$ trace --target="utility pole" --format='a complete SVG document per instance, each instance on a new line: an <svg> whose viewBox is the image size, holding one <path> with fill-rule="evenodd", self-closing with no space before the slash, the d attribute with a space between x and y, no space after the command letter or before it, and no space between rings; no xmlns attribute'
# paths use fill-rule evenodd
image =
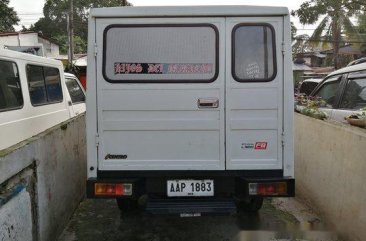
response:
<svg viewBox="0 0 366 241"><path fill-rule="evenodd" d="M73 52L74 54L73 47L73 37L74 33L73 26L73 0L70 0L70 11L67 17L67 27L69 44L68 59L70 65L72 65L73 59Z"/></svg>

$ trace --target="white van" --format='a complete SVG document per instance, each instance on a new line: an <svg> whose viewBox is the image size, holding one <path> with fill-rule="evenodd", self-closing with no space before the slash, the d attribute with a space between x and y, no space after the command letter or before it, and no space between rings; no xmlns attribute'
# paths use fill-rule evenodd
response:
<svg viewBox="0 0 366 241"><path fill-rule="evenodd" d="M79 80L74 74L68 73L64 73L65 78L65 82L71 99L74 115L78 115L86 112L86 106L85 102L86 100L85 91L82 85Z"/></svg>
<svg viewBox="0 0 366 241"><path fill-rule="evenodd" d="M248 210L259 210L265 196L294 196L293 121L293 88L291 64L290 22L288 9L282 7L229 6L199 6L195 7L132 7L92 9L90 13L88 42L87 139L88 168L87 195L91 198L117 198L119 206L123 208L133 205L141 197L147 197L146 210L151 213L177 213L183 216L198 216L213 212L231 212L236 209L235 204L240 204Z"/></svg>
<svg viewBox="0 0 366 241"><path fill-rule="evenodd" d="M76 115L72 101L66 87L62 63L59 61L9 50L0 50L0 131L1 135L0 140L0 150L4 149L27 139Z"/></svg>

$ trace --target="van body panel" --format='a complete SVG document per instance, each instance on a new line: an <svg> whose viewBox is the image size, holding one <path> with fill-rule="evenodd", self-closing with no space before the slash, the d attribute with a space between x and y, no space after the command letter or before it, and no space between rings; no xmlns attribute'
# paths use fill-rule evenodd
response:
<svg viewBox="0 0 366 241"><path fill-rule="evenodd" d="M283 41L283 17L234 17L216 18L193 18L189 19L175 18L156 18L152 19L136 18L104 18L96 19L96 32L101 34L96 35L96 46L103 49L103 53L97 54L96 59L100 63L96 69L97 74L98 138L98 170L107 170L230 170L283 169L283 148L282 144L283 132L283 58L281 52ZM129 75L132 80L113 80L113 75L105 73L114 62L108 62L106 42L115 48L117 53L109 53L116 62L119 58L118 50L133 59L138 47L131 45L134 52L130 54L117 49L119 45L108 39L110 29L120 27L130 30L128 35L125 29L119 33L115 29L112 36L130 36L137 33L130 32L134 27L148 31L151 26L163 27L167 25L174 28L195 26L213 25L216 29L217 39L218 72L216 78L211 83L177 82L149 83L149 77L153 80L155 76L148 76L144 79L133 79L136 76ZM271 40L274 62L272 67L273 77L270 81L260 81L240 82L236 80L233 73L233 32L238 25L269 26L275 38ZM219 102L219 107L202 109L196 104L200 99L213 99ZM142 36L142 30L136 32ZM127 37L121 43L129 41ZM117 156L126 158L119 160Z"/></svg>
<svg viewBox="0 0 366 241"><path fill-rule="evenodd" d="M291 63L290 19L287 8L240 6L200 6L196 7L133 7L92 9L89 20L88 53L87 140L88 167L87 196L91 198L109 198L116 197L103 191L126 185L131 196L118 196L120 204L125 199L135 200L146 194L155 204L151 206L164 208L165 200L174 202L175 189L166 189L173 184L201 186L201 190L214 185L214 192L208 191L199 199L203 202L221 198L246 202L255 202L266 196L294 196L293 123L293 89ZM194 210L189 204L196 200L196 193L186 197L186 213Z"/></svg>

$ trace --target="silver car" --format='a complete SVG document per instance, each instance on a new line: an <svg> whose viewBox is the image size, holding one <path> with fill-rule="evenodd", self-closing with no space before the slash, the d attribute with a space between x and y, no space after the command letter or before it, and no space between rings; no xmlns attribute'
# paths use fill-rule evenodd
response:
<svg viewBox="0 0 366 241"><path fill-rule="evenodd" d="M329 116L329 119L345 122L344 118L352 114L361 113L360 109L366 107L366 63L363 63L351 66L340 69L328 75L313 91L310 96L318 96L326 102L326 106L319 109L323 111Z"/></svg>

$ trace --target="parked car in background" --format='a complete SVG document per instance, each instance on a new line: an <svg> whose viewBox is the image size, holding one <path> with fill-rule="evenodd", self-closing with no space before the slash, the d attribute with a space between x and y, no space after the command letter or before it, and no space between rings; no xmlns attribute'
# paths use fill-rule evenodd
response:
<svg viewBox="0 0 366 241"><path fill-rule="evenodd" d="M297 93L300 94L310 95L312 92L316 87L322 80L321 78L309 78L311 79L306 79L300 83L298 89Z"/></svg>
<svg viewBox="0 0 366 241"><path fill-rule="evenodd" d="M71 99L72 105L73 110L76 116L77 115L83 113L86 111L85 99L85 91L83 87L78 78L74 75L70 73L65 73L65 80L68 91Z"/></svg>
<svg viewBox="0 0 366 241"><path fill-rule="evenodd" d="M325 101L325 107L319 108L326 113L330 119L345 122L344 118L352 114L361 113L360 109L366 107L366 63L356 64L336 71L327 76L313 91L310 96L313 97L318 97Z"/></svg>
<svg viewBox="0 0 366 241"><path fill-rule="evenodd" d="M358 65L356 64L365 63L366 61L366 57L358 59L355 60L350 62L347 66Z"/></svg>
<svg viewBox="0 0 366 241"><path fill-rule="evenodd" d="M62 62L46 58L9 50L0 50L0 131L1 135L0 140L0 150L4 149L27 139L80 113L81 111L77 101L73 105L73 99L71 98L66 86ZM73 96L75 88L71 88ZM82 98L79 97L80 102Z"/></svg>

